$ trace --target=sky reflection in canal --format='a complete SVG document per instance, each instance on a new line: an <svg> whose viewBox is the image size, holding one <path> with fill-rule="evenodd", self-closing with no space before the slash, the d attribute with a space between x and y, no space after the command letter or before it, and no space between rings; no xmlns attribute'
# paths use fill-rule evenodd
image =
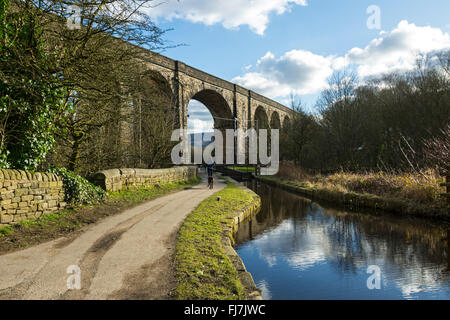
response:
<svg viewBox="0 0 450 320"><path fill-rule="evenodd" d="M258 287L262 289L264 298L269 299L450 299L450 263L447 257L447 231L442 228L428 225L422 221L386 216L352 213L326 208L294 194L262 184L254 190L262 195L263 203L262 210L255 218L241 225L236 236L237 244L236 250L253 276ZM367 268L372 265L378 266L381 271L381 289L368 290L367 279L372 275L367 273Z"/></svg>

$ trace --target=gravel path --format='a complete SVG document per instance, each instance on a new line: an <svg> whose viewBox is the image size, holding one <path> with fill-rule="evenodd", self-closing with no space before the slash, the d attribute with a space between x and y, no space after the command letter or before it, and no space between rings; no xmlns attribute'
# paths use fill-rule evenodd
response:
<svg viewBox="0 0 450 320"><path fill-rule="evenodd" d="M225 183L215 179L214 190L207 189L205 178L195 187L162 197L109 217L87 227L80 233L52 241L23 250L0 256L0 299L167 299L174 286L173 271L173 253L175 248L177 231L188 214L203 200L225 187ZM76 285L76 268L80 270L81 288L69 290L67 282ZM76 266L69 270L68 266Z"/></svg>

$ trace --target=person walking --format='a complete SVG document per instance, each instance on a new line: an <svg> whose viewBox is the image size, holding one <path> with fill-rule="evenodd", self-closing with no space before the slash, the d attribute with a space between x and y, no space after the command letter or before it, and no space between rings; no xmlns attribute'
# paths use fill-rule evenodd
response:
<svg viewBox="0 0 450 320"><path fill-rule="evenodd" d="M207 164L208 181L208 185L209 189L213 189L214 177L213 178L214 168L214 164L209 164L208 166Z"/></svg>

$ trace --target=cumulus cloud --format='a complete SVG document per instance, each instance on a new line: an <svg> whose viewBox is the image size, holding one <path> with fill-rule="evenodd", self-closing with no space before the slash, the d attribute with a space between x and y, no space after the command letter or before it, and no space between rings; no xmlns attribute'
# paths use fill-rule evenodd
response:
<svg viewBox="0 0 450 320"><path fill-rule="evenodd" d="M450 49L450 35L440 29L427 26L421 27L406 21L401 21L396 28L388 32L383 31L364 48L355 47L349 51L342 57L318 55L304 50L292 50L279 57L269 52L258 60L257 64L241 76L236 77L232 80L241 85L273 98L283 97L291 93L300 94L312 94L317 93L327 87L327 78L335 71L346 67L355 68L361 80L392 71L405 71L413 69L417 60L421 55L443 50Z"/></svg>
<svg viewBox="0 0 450 320"><path fill-rule="evenodd" d="M205 121L198 119L191 119L193 120L188 120L188 134L198 133L207 132L212 132L213 130L213 122Z"/></svg>
<svg viewBox="0 0 450 320"><path fill-rule="evenodd" d="M307 6L307 0L232 0L222 1L200 0L166 0L158 5L148 9L148 14L155 19L165 19L169 20L176 19L183 19L195 23L202 23L206 25L222 24L226 29L236 29L243 25L247 25L255 33L262 35L266 29L269 22L269 15L273 13L280 15L290 10L293 5Z"/></svg>
<svg viewBox="0 0 450 320"><path fill-rule="evenodd" d="M343 58L336 58L332 56L325 57L308 51L300 50L292 50L277 58L273 53L269 52L258 61L255 67L255 71L249 72L241 76L234 78L233 81L239 84L271 97L284 96L291 93L304 94L313 93L326 87L327 83L327 78L332 75L333 70L341 68L344 66Z"/></svg>
<svg viewBox="0 0 450 320"><path fill-rule="evenodd" d="M346 56L346 61L358 65L358 73L360 77L375 76L389 71L402 70L409 70L414 67L418 57L423 54L446 49L450 49L450 35L437 28L428 27L430 26L421 27L411 24L404 20L400 22L396 28L390 32L381 32L379 37L371 41L364 49L358 48L354 48L349 51Z"/></svg>
<svg viewBox="0 0 450 320"><path fill-rule="evenodd" d="M205 105L195 100L191 100L188 107L188 116L189 114L188 123L188 134L194 133L209 132L213 131L214 125L214 121L211 114Z"/></svg>

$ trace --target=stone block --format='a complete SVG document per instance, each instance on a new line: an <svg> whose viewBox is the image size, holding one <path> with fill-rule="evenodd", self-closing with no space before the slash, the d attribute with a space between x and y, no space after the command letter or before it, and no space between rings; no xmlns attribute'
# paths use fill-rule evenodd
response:
<svg viewBox="0 0 450 320"><path fill-rule="evenodd" d="M57 201L55 200L52 200L48 201L48 207L51 208L56 207L57 205Z"/></svg>
<svg viewBox="0 0 450 320"><path fill-rule="evenodd" d="M6 205L11 204L11 199L4 199L6 200L2 200L0 201L0 205Z"/></svg>
<svg viewBox="0 0 450 320"><path fill-rule="evenodd" d="M8 170L9 180L16 180L16 175L14 170Z"/></svg>
<svg viewBox="0 0 450 320"><path fill-rule="evenodd" d="M16 209L18 207L18 203L9 203L11 204L6 204L2 205L2 208L5 210L12 209Z"/></svg>
<svg viewBox="0 0 450 320"><path fill-rule="evenodd" d="M3 179L5 180L9 180L10 179L9 177L9 173L8 171L10 170L2 169L1 170L3 175Z"/></svg>
<svg viewBox="0 0 450 320"><path fill-rule="evenodd" d="M34 199L34 196L32 195L25 195L21 197L21 200L24 201L30 201Z"/></svg>
<svg viewBox="0 0 450 320"><path fill-rule="evenodd" d="M14 189L14 193L15 197L19 197L25 195L27 195L29 190L28 188L20 188L15 190Z"/></svg>
<svg viewBox="0 0 450 320"><path fill-rule="evenodd" d="M8 224L12 222L13 222L13 216L11 215L1 214L0 217L0 223L4 224Z"/></svg>
<svg viewBox="0 0 450 320"><path fill-rule="evenodd" d="M38 172L34 174L34 180L41 181L42 181L42 174Z"/></svg>
<svg viewBox="0 0 450 320"><path fill-rule="evenodd" d="M49 186L49 182L48 182L45 180L41 182L39 182L39 188L48 188Z"/></svg>
<svg viewBox="0 0 450 320"><path fill-rule="evenodd" d="M0 196L2 200L4 200L13 199L14 197L14 191L5 191L7 192L3 192Z"/></svg>
<svg viewBox="0 0 450 320"><path fill-rule="evenodd" d="M26 172L22 170L19 171L21 177L19 178L23 180L28 180L28 177Z"/></svg>
<svg viewBox="0 0 450 320"><path fill-rule="evenodd" d="M19 208L29 207L27 206L29 206L28 202L19 202L18 204Z"/></svg>

